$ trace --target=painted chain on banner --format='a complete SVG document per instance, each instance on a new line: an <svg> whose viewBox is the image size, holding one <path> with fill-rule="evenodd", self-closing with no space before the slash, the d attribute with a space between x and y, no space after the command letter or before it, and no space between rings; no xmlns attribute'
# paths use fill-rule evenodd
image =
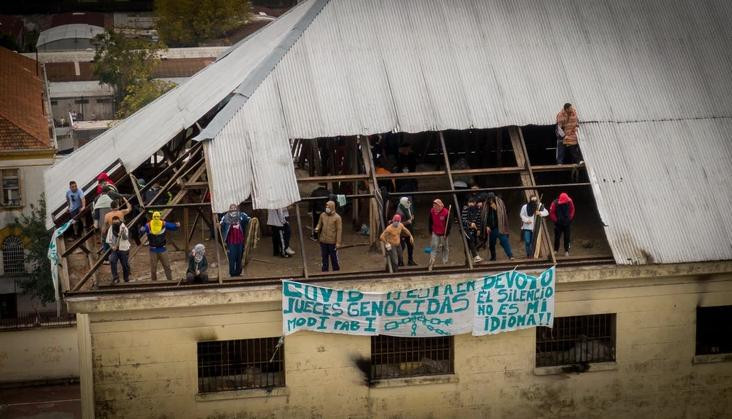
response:
<svg viewBox="0 0 732 419"><path fill-rule="evenodd" d="M539 326L552 326L554 308L555 270L553 266L535 277L515 270L457 283L404 291L394 291L374 293L330 288L287 280L282 281L283 334L288 335L301 330L360 335L382 335L412 337L447 336L472 332L473 335L483 335Z"/></svg>

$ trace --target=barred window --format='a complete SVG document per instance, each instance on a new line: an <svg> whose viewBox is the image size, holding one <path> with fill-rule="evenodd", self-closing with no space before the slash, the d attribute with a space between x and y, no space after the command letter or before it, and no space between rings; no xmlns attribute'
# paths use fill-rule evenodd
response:
<svg viewBox="0 0 732 419"><path fill-rule="evenodd" d="M732 353L732 306L719 306L715 307L697 307L696 342L696 355L706 355L726 353Z"/></svg>
<svg viewBox="0 0 732 419"><path fill-rule="evenodd" d="M9 236L2 242L3 270L5 274L12 274L25 273L24 256L24 249L22 241L18 236Z"/></svg>
<svg viewBox="0 0 732 419"><path fill-rule="evenodd" d="M20 179L18 169L4 169L0 171L0 180L2 191L2 206L21 206Z"/></svg>
<svg viewBox="0 0 732 419"><path fill-rule="evenodd" d="M454 373L454 340L452 336L415 338L407 337L373 336L371 340L371 353L370 380L434 375L449 374Z"/></svg>
<svg viewBox="0 0 732 419"><path fill-rule="evenodd" d="M541 327L536 328L536 367L542 367L615 361L615 334L616 314L601 314L597 315L576 316L555 318L553 328Z"/></svg>
<svg viewBox="0 0 732 419"><path fill-rule="evenodd" d="M204 393L248 389L281 387L285 385L284 360L284 345L278 345L278 337L270 338L198 342L197 346L198 368L198 385L199 393Z"/></svg>

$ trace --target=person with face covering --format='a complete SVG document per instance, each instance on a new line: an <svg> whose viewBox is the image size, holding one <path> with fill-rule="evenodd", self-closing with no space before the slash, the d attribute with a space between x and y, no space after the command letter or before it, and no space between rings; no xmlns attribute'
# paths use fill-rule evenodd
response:
<svg viewBox="0 0 732 419"><path fill-rule="evenodd" d="M525 245L525 247L527 258L533 258L532 246L533 236L535 226L535 222L537 215L541 217L546 217L549 213L547 209L538 201L538 197L532 195L528 203L523 205L520 211L520 215L522 223L521 228L521 238Z"/></svg>
<svg viewBox="0 0 732 419"><path fill-rule="evenodd" d="M173 278L169 260L166 251L166 231L176 231L180 226L180 222L173 223L162 220L160 212L153 212L151 221L150 221L140 228L141 234L147 234L149 245L150 267L151 281L157 281L157 266L158 260L163 266L166 278L170 282Z"/></svg>
<svg viewBox="0 0 732 419"><path fill-rule="evenodd" d="M409 198L405 196L406 197L401 197L397 208L396 213L401 217L402 223L413 237L414 231L414 208L412 203ZM404 237L402 237L401 246L401 253L406 247L408 256L408 266L414 266L418 265L413 258L414 249L413 240L408 240Z"/></svg>
<svg viewBox="0 0 732 419"><path fill-rule="evenodd" d="M204 283L208 282L208 277L207 273L208 263L205 254L205 246L199 243L194 246L188 258L188 267L186 273L186 279L188 283Z"/></svg>
<svg viewBox="0 0 732 419"><path fill-rule="evenodd" d="M550 206L549 213L549 217L555 223L554 234L554 251L556 254L559 250L560 240L564 235L564 244L565 256L569 256L569 251L571 244L570 227L575 215L575 207L572 200L566 192L559 195L558 199L554 200Z"/></svg>
<svg viewBox="0 0 732 419"><path fill-rule="evenodd" d="M227 246L229 266L229 274L231 277L240 276L243 269L242 258L244 247L245 234L250 218L245 212L239 210L238 204L231 204L228 212L224 214L220 222L221 225L222 237Z"/></svg>
<svg viewBox="0 0 732 419"><path fill-rule="evenodd" d="M114 216L111 224L107 231L106 242L111 249L109 259L112 276L112 283L115 284L119 283L117 267L117 261L119 261L122 267L124 282L129 282L130 272L129 260L128 256L130 247L129 232L127 227L118 216Z"/></svg>
<svg viewBox="0 0 732 419"><path fill-rule="evenodd" d="M493 193L489 191L486 203L484 207L482 216L488 237L489 243L490 261L496 261L496 242L499 241L506 254L510 260L514 259L508 237L509 228L508 217L504 201Z"/></svg>
<svg viewBox="0 0 732 419"><path fill-rule="evenodd" d="M342 227L342 221L340 216L336 211L336 205L334 201L327 201L324 212L320 214L317 226L315 227L314 232L318 235L318 239L320 243L322 260L322 271L327 272L329 268L329 259L335 272L340 270L337 252L337 249L341 247Z"/></svg>
<svg viewBox="0 0 732 419"><path fill-rule="evenodd" d="M475 197L469 197L467 203L463 208L461 214L461 221L464 228L469 249L475 263L478 263L484 260L478 255L477 244L478 238L482 229L481 208L477 205Z"/></svg>
<svg viewBox="0 0 732 419"><path fill-rule="evenodd" d="M380 239L385 245L386 255L391 262L392 269L394 272L398 271L398 266L402 266L403 262L401 248L401 237L404 236L408 238L412 245L414 244L414 238L407 228L401 223L401 216L397 214L392 218L391 224L389 224L381 234Z"/></svg>
<svg viewBox="0 0 732 419"><path fill-rule="evenodd" d="M441 254L443 265L448 263L449 251L447 237L450 231L449 210L445 208L443 202L439 199L435 199L429 214L429 231L431 235L431 248L429 266L429 271L433 267L438 254Z"/></svg>

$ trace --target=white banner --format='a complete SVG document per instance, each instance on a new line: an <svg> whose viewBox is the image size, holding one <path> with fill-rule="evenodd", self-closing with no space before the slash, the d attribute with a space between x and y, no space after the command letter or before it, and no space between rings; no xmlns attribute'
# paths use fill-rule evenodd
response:
<svg viewBox="0 0 732 419"><path fill-rule="evenodd" d="M535 276L516 271L511 271L457 283L404 291L392 291L375 293L330 288L287 280L282 281L282 299L283 333L287 335L302 330L360 335L380 335L421 337L454 335L472 332L475 336L539 326L551 326L553 322L555 271L553 267Z"/></svg>

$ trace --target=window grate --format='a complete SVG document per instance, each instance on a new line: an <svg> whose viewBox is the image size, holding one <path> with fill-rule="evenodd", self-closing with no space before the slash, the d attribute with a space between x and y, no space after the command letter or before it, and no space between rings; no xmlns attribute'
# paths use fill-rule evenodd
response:
<svg viewBox="0 0 732 419"><path fill-rule="evenodd" d="M454 341L453 336L441 337L413 338L383 336L373 336L371 340L371 355L370 380L448 374L454 373L454 359L453 355Z"/></svg>
<svg viewBox="0 0 732 419"><path fill-rule="evenodd" d="M198 366L198 383L199 393L204 393L248 389L281 387L285 385L284 362L284 345L278 346L279 337L267 338L219 341L198 342L197 346Z"/></svg>
<svg viewBox="0 0 732 419"><path fill-rule="evenodd" d="M2 242L3 270L5 274L16 274L25 273L24 256L24 249L22 241L18 236L9 236Z"/></svg>
<svg viewBox="0 0 732 419"><path fill-rule="evenodd" d="M719 306L715 307L697 307L696 342L696 355L708 355L726 353L732 353L732 306Z"/></svg>
<svg viewBox="0 0 732 419"><path fill-rule="evenodd" d="M595 315L565 317L555 318L553 328L541 327L536 328L536 366L541 367L591 363L596 362L609 362L615 360L615 332L616 314L601 314Z"/></svg>

